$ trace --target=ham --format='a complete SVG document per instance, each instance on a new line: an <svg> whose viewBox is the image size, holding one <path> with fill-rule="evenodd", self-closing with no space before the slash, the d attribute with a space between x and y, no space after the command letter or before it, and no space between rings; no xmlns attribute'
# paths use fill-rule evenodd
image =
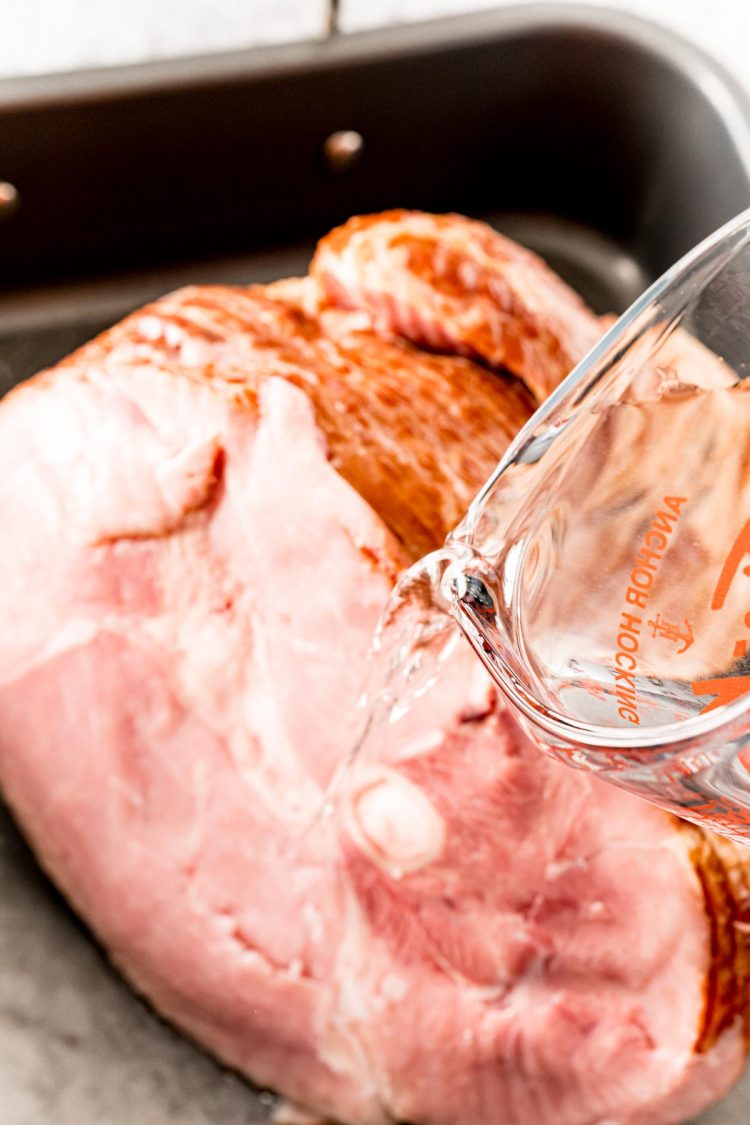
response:
<svg viewBox="0 0 750 1125"><path fill-rule="evenodd" d="M344 307L362 308L416 344L473 357L495 368L503 367L522 378L540 403L602 336L601 324L574 292L535 255L480 222L472 222L459 215L432 215L413 211L395 210L377 215L354 217L321 240L310 268L331 300Z"/></svg>
<svg viewBox="0 0 750 1125"><path fill-rule="evenodd" d="M416 1125L666 1125L684 1120L722 1095L742 1070L745 1054L748 866L741 849L542 756L513 723L466 645L456 646L439 684L415 712L412 741L395 740L348 774L333 816L311 827L330 780L352 745L369 641L397 573L409 561L440 543L542 394L588 346L597 321L546 267L474 222L405 214L346 226L323 241L311 277L260 288L191 287L149 306L8 396L0 408L0 611L0 786L42 863L134 987L164 1015L229 1065L324 1117L357 1125L409 1121ZM469 347L457 328L439 336L406 329L415 317L445 314L443 285L425 274L398 282L408 318L392 303L387 314L345 281L351 234L366 229L373 257L366 291L385 293L400 268L399 221L407 242L420 222L449 257L464 240L517 299L498 328L495 302L476 302L478 334L501 342L493 352ZM468 310L477 290L459 270L452 299Z"/></svg>

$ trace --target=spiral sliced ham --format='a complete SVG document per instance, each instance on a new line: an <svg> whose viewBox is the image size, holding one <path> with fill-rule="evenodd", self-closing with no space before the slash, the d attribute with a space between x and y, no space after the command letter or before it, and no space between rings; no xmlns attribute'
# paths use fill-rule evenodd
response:
<svg viewBox="0 0 750 1125"><path fill-rule="evenodd" d="M535 255L483 224L457 215L435 215L397 209L380 214L354 217L321 240L310 269L330 299L344 307L360 307L416 344L477 358L493 367L503 367L523 379L540 403L602 335L600 323L571 289Z"/></svg>
<svg viewBox="0 0 750 1125"><path fill-rule="evenodd" d="M487 355L448 328L441 338L381 317L373 302L348 312L331 303L364 304L346 289L346 230L330 235L316 259L316 278L259 288L192 288L156 302L7 397L0 409L0 615L0 784L43 864L136 988L163 1014L229 1064L324 1116L354 1125L409 1121L416 1125L666 1125L684 1120L726 1092L744 1064L747 960L747 866L740 850L543 757L517 730L466 647L458 647L419 715L419 737L350 775L333 821L308 830L329 781L351 744L369 640L395 575L405 562L440 543L532 407L522 383L459 356L428 354L399 336L472 355L512 371L536 393L552 387L589 345L595 320L538 261L469 220L388 215L365 226L373 255L367 292L387 292L401 221L407 242L422 222L435 253L452 257L464 236L469 259L481 243L484 268L514 296L499 331L495 301L479 300L467 270L455 272L453 299L474 312L481 339L506 341ZM445 307L442 283L424 276L408 302L413 314L437 325Z"/></svg>

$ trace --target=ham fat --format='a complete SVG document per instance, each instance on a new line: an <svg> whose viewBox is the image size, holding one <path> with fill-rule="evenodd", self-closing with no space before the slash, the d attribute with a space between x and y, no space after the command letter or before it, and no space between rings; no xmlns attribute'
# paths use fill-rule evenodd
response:
<svg viewBox="0 0 750 1125"><path fill-rule="evenodd" d="M0 784L43 864L131 982L159 1011L230 1065L321 1115L353 1125L613 1125L665 1125L683 1121L725 1093L744 1065L747 1002L746 862L742 850L543 757L518 731L465 645L457 648L413 745L353 774L327 830L304 832L351 740L369 640L398 569L442 541L532 409L596 340L601 325L570 290L533 256L482 225L459 217L394 212L352 221L323 239L308 278L259 288L191 287L141 310L63 362L10 394L0 408Z"/></svg>

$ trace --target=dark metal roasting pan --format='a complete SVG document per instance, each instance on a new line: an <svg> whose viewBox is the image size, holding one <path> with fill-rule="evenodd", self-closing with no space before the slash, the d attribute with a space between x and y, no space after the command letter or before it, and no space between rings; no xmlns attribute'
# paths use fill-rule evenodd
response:
<svg viewBox="0 0 750 1125"><path fill-rule="evenodd" d="M750 203L750 106L731 80L696 48L640 20L589 8L535 6L289 46L100 71L0 82L0 393L62 355L143 301L186 282L260 282L304 270L316 236L351 214L398 205L481 215L540 252L600 311L621 310L658 274L701 237ZM38 869L10 821L0 819L0 1120L3 1125L249 1125L267 1120L272 1101L221 1068L163 1024L134 997ZM750 1077L701 1125L746 1125L750 1118Z"/></svg>

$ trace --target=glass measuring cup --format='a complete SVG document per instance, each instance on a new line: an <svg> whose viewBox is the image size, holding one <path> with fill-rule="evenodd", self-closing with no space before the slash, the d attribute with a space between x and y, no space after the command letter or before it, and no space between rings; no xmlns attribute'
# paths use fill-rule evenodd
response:
<svg viewBox="0 0 750 1125"><path fill-rule="evenodd" d="M523 429L435 562L441 597L529 734L541 747L568 764L587 769L666 808L742 840L750 840L750 381L744 381L750 370L750 210L737 217L669 270L609 331Z"/></svg>

